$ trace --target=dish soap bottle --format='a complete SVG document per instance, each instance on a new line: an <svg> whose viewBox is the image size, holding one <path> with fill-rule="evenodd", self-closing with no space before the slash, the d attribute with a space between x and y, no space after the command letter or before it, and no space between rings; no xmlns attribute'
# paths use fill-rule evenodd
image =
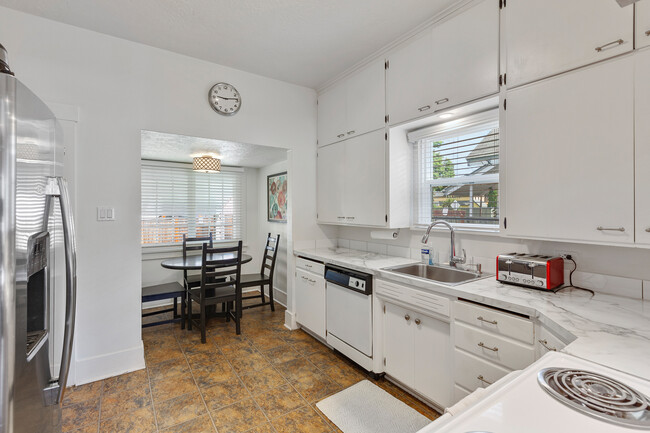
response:
<svg viewBox="0 0 650 433"><path fill-rule="evenodd" d="M430 252L430 251L426 246L421 249L421 262L424 264L430 264L431 259Z"/></svg>

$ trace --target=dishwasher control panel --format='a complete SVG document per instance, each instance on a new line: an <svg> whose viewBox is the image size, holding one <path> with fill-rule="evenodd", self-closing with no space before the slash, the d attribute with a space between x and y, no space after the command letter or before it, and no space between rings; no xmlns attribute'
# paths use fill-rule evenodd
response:
<svg viewBox="0 0 650 433"><path fill-rule="evenodd" d="M328 283L335 284L344 288L364 294L369 296L372 292L372 275L332 265L326 265L325 270L325 279Z"/></svg>
<svg viewBox="0 0 650 433"><path fill-rule="evenodd" d="M350 287L358 289L365 291L366 284L365 280L353 277L349 277L349 283L348 283Z"/></svg>

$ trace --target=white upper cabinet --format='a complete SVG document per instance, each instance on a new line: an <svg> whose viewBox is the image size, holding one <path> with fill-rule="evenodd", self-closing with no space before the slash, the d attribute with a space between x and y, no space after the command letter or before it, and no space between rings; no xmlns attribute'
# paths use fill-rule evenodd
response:
<svg viewBox="0 0 650 433"><path fill-rule="evenodd" d="M636 132L635 142L636 146L635 160L636 168L636 205L635 209L636 217L636 243L650 245L650 77L650 49L638 53L635 57L635 112L636 120L635 124Z"/></svg>
<svg viewBox="0 0 650 433"><path fill-rule="evenodd" d="M483 0L453 19L434 27L432 36L433 80L433 110L437 110L493 94L498 92L499 62L499 0Z"/></svg>
<svg viewBox="0 0 650 433"><path fill-rule="evenodd" d="M367 66L341 82L335 85L319 96L318 103L318 139L319 145L325 145L378 129L383 127L385 123L385 72L383 60L377 60Z"/></svg>
<svg viewBox="0 0 650 433"><path fill-rule="evenodd" d="M635 5L636 11L636 48L642 48L640 47L650 46L650 0L638 1Z"/></svg>
<svg viewBox="0 0 650 433"><path fill-rule="evenodd" d="M512 90L507 91L505 118L507 126L505 133L505 171L506 209L502 213L508 223L503 233L508 236L602 243L629 244L634 242L634 60L631 55Z"/></svg>
<svg viewBox="0 0 650 433"><path fill-rule="evenodd" d="M318 197L318 222L353 225L372 226L387 226L386 162L386 143L383 129L376 131L326 146L318 149L317 175Z"/></svg>
<svg viewBox="0 0 650 433"><path fill-rule="evenodd" d="M482 0L458 15L420 34L406 45L390 54L387 59L389 65L386 75L387 114L391 125L397 124L429 114L435 111L483 97L498 92L499 36L499 0Z"/></svg>
<svg viewBox="0 0 650 433"><path fill-rule="evenodd" d="M595 62L629 51L633 50L633 6L621 8L615 0L514 0L508 2L504 9L507 65L507 84L510 88Z"/></svg>
<svg viewBox="0 0 650 433"><path fill-rule="evenodd" d="M397 124L433 112L433 98L432 94L433 84L432 33L430 29L418 35L406 45L391 53L387 58L388 66L386 73L386 105L390 125Z"/></svg>

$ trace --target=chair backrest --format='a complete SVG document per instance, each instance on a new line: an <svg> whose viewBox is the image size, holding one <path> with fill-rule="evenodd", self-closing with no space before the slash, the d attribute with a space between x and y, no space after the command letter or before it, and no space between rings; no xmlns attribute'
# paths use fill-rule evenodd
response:
<svg viewBox="0 0 650 433"><path fill-rule="evenodd" d="M205 297L205 293L206 289L235 286L238 296L241 292L241 287L242 241L239 241L237 246L214 248L210 248L207 244L203 244L202 249L201 289L201 297ZM224 257L213 257L214 254L224 254L228 256Z"/></svg>
<svg viewBox="0 0 650 433"><path fill-rule="evenodd" d="M273 278L276 260L279 247L280 234L278 234L276 238L272 237L270 232L269 234L268 232L266 244L265 248L263 252L263 257L261 267L261 273L269 277L272 281ZM268 275L265 273L268 268L269 273Z"/></svg>
<svg viewBox="0 0 650 433"><path fill-rule="evenodd" d="M211 248L213 247L213 241L212 232L210 232L209 235L210 236L189 238L186 234L183 234L183 243L182 247L183 253L183 259L187 259L187 251L197 251L202 249L203 243L208 243L208 247Z"/></svg>

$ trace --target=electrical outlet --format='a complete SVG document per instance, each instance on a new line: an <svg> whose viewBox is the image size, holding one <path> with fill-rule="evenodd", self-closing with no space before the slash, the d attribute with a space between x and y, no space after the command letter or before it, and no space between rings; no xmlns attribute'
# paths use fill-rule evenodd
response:
<svg viewBox="0 0 650 433"><path fill-rule="evenodd" d="M570 255L573 260L576 260L576 255L578 254L574 251L570 251L562 250L560 251L556 251L555 255L559 256L565 259L567 259Z"/></svg>

